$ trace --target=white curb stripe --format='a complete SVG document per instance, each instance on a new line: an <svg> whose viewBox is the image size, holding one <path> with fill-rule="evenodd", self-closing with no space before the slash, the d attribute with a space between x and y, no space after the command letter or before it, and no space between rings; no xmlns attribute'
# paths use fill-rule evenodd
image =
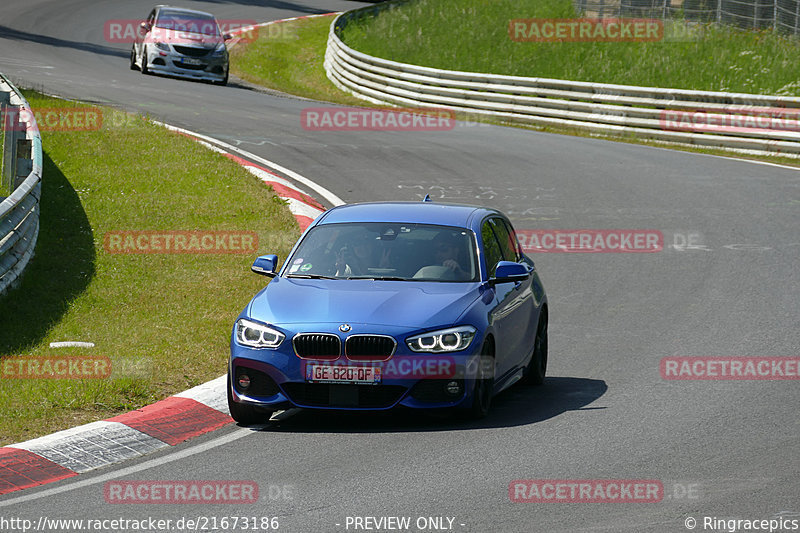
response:
<svg viewBox="0 0 800 533"><path fill-rule="evenodd" d="M297 191L307 196L312 197L312 195L288 181L255 165L243 165L246 169L267 184L276 183Z"/></svg>
<svg viewBox="0 0 800 533"><path fill-rule="evenodd" d="M175 395L177 397L192 399L209 407L222 412L228 415L230 414L228 409L225 389L227 375L223 375L215 379Z"/></svg>
<svg viewBox="0 0 800 533"><path fill-rule="evenodd" d="M293 198L284 198L288 202L288 206L293 215L297 215L309 217L313 220L319 216L323 211Z"/></svg>
<svg viewBox="0 0 800 533"><path fill-rule="evenodd" d="M10 446L14 448L26 450L41 456L65 468L81 473L141 456L170 445L164 442L118 422L97 421Z"/></svg>
<svg viewBox="0 0 800 533"><path fill-rule="evenodd" d="M238 428L232 432L216 439L163 456L145 461L140 464L130 466L117 470L67 483L51 488L0 501L0 508L20 503L39 499L112 480L117 479L201 453L221 446L225 446L229 443L259 431L265 426L252 426L248 428ZM154 477L158 476L157 472Z"/></svg>

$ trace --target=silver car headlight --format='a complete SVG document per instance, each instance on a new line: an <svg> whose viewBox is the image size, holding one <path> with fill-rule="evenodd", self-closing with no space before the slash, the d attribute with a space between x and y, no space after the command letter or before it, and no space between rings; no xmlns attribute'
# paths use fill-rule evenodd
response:
<svg viewBox="0 0 800 533"><path fill-rule="evenodd" d="M476 333L476 329L471 326L462 326L441 330L439 330L410 337L405 340L407 345L413 352L425 352L432 353L453 352L465 349L469 346Z"/></svg>
<svg viewBox="0 0 800 533"><path fill-rule="evenodd" d="M281 344L285 337L285 335L278 331L265 325L245 319L239 319L236 323L235 333L236 341L240 344L255 348L276 348Z"/></svg>
<svg viewBox="0 0 800 533"><path fill-rule="evenodd" d="M158 49L169 52L170 50L170 48L168 44L161 42L155 42L155 45Z"/></svg>
<svg viewBox="0 0 800 533"><path fill-rule="evenodd" d="M213 55L216 56L224 56L227 51L226 45L223 43L219 43L215 49L214 48Z"/></svg>

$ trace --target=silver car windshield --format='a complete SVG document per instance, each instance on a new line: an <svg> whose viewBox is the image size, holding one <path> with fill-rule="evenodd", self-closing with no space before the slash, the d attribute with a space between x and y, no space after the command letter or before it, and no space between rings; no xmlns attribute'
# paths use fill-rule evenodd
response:
<svg viewBox="0 0 800 533"><path fill-rule="evenodd" d="M219 30L215 19L207 14L199 13L193 13L161 10L154 25L158 28L183 32L201 34L211 36L219 36Z"/></svg>
<svg viewBox="0 0 800 533"><path fill-rule="evenodd" d="M400 281L470 282L479 280L479 273L474 233L464 228L410 223L342 223L317 226L308 233L290 259L283 275L290 277L307 278L368 279Z"/></svg>

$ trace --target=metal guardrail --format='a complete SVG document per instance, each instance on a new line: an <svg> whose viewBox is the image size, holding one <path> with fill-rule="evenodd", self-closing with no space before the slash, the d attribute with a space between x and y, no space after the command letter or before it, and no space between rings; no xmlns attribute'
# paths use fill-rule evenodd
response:
<svg viewBox="0 0 800 533"><path fill-rule="evenodd" d="M33 255L39 229L39 201L41 194L42 166L42 153L41 140L35 119L29 105L19 90L0 73L0 118L3 131L2 185L0 189L0 280L0 294L6 291L19 277Z"/></svg>
<svg viewBox="0 0 800 533"><path fill-rule="evenodd" d="M719 148L754 154L777 154L800 158L800 98L663 88L643 87L445 70L419 66L373 57L350 48L339 38L342 29L355 18L366 16L396 4L391 2L346 12L337 17L331 25L324 64L329 79L340 88L361 98L376 103L416 107L434 107L461 111L473 115L538 125L578 129L605 135L632 135L641 138L705 147Z"/></svg>

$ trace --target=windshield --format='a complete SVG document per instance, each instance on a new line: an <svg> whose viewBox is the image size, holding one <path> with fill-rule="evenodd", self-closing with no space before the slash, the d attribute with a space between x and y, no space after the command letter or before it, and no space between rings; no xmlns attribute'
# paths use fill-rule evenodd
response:
<svg viewBox="0 0 800 533"><path fill-rule="evenodd" d="M155 27L170 30L214 36L218 36L219 32L217 24L214 18L206 14L161 10L155 24Z"/></svg>
<svg viewBox="0 0 800 533"><path fill-rule="evenodd" d="M474 234L467 229L454 227L407 223L344 223L317 226L308 233L290 259L285 274L289 277L320 277L340 279L353 279L360 278L405 281L423 281L454 282L477 281L479 276Z"/></svg>

